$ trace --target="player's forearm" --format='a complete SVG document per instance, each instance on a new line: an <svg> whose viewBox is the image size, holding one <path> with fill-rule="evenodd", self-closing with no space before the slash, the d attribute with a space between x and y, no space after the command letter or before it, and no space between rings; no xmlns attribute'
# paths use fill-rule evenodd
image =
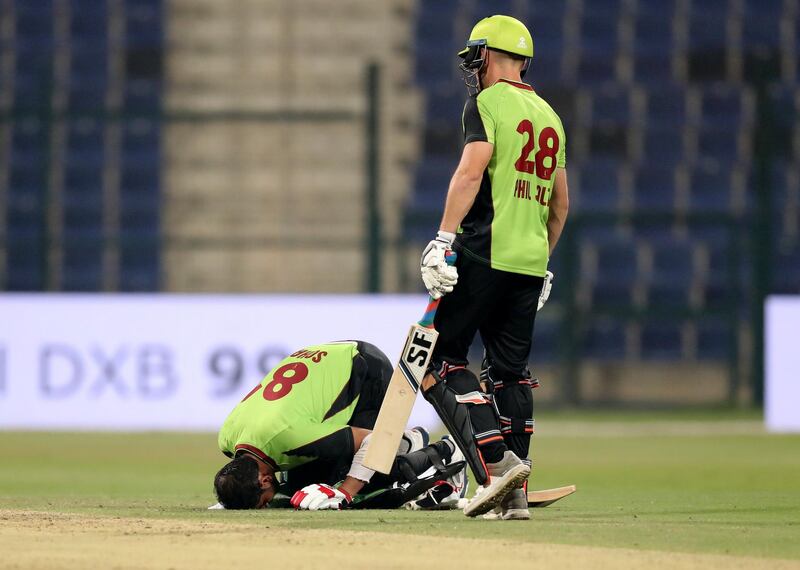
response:
<svg viewBox="0 0 800 570"><path fill-rule="evenodd" d="M568 211L568 207L563 207L554 208L552 202L550 205L550 211L547 223L547 228L549 249L549 253L551 256L562 233L566 220Z"/></svg>
<svg viewBox="0 0 800 570"><path fill-rule="evenodd" d="M347 493L352 497L359 493L366 483L355 478L350 476L347 476L339 487L339 489Z"/></svg>
<svg viewBox="0 0 800 570"><path fill-rule="evenodd" d="M550 256L554 250L563 230L567 218L569 207L569 196L566 169L559 167L556 171L556 178L549 202L549 212L547 226L549 252Z"/></svg>
<svg viewBox="0 0 800 570"><path fill-rule="evenodd" d="M453 176L451 181L446 200L444 213L440 226L440 230L452 233L456 233L463 219L469 211L472 206L480 188L482 174L478 175L468 173L458 169Z"/></svg>

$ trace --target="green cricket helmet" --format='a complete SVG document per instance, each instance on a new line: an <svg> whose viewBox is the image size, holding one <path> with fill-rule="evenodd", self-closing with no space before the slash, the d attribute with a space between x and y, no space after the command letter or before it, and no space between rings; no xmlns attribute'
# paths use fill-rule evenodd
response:
<svg viewBox="0 0 800 570"><path fill-rule="evenodd" d="M503 15L494 15L481 20L474 26L465 47L458 54L464 61L459 65L464 74L465 82L469 88L479 88L478 75L485 62L484 52L486 48L525 58L526 60L520 75L524 75L534 52L532 36L525 25L520 21L512 17Z"/></svg>

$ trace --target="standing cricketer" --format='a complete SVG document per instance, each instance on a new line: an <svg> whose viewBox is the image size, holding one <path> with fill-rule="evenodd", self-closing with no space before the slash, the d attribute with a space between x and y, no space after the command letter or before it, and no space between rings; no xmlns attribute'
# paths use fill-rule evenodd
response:
<svg viewBox="0 0 800 570"><path fill-rule="evenodd" d="M423 281L434 299L446 294L436 314L435 327L439 334L429 374L422 385L426 399L433 404L454 436L461 435L452 426L454 416L465 413L458 406L467 407L473 436L490 477L489 482L464 510L471 517L499 507L503 519L529 519L524 484L530 472L528 452L533 426L532 380L527 365L536 313L549 294L548 260L565 225L568 203L564 129L558 115L522 78L534 53L531 34L521 21L497 14L477 22L459 56L470 95L463 110L464 145L461 160L451 180L439 232L422 253L421 268ZM481 375L484 385L466 368L468 349L479 331L486 350ZM459 253L455 267L447 266L444 253L451 248ZM469 447L460 443L463 452Z"/></svg>
<svg viewBox="0 0 800 570"><path fill-rule="evenodd" d="M278 472L286 473L287 483L281 490L293 494L292 504L295 508L314 510L343 508L372 480L375 473L362 464L370 439L370 435L394 368L383 352L373 345L362 341L345 341L312 346L296 351L278 364L230 413L219 432L218 443L222 453L233 459L215 475L214 486L220 505L227 509L249 509L266 507L278 491ZM444 439L427 446L427 433L419 427L405 432L393 470L389 477L378 475L373 482L383 489L393 482L411 482L433 466L438 473L460 456L451 439Z"/></svg>

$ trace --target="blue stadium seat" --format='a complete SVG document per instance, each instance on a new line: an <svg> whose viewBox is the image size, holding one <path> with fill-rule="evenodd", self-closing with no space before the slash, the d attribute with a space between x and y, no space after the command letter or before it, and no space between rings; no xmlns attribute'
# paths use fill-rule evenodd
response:
<svg viewBox="0 0 800 570"><path fill-rule="evenodd" d="M101 171L103 167L105 146L104 141L104 125L100 120L90 119L71 121L67 123L66 158L67 164L72 168L83 168Z"/></svg>
<svg viewBox="0 0 800 570"><path fill-rule="evenodd" d="M450 89L445 92L437 93L431 93L426 102L426 118L429 123L445 123L449 125L456 124L460 125L464 106L468 96L466 89Z"/></svg>
<svg viewBox="0 0 800 570"><path fill-rule="evenodd" d="M477 0L475 10L473 13L474 19L476 21L482 18L497 14L508 15L523 20L527 17L527 12L521 12L518 8L519 3L514 0Z"/></svg>
<svg viewBox="0 0 800 570"><path fill-rule="evenodd" d="M553 319L538 317L535 322L531 354L531 359L534 365L542 363L555 361L559 355L559 347L560 329L559 322ZM535 367L532 370L535 377ZM550 301L555 301L552 297Z"/></svg>
<svg viewBox="0 0 800 570"><path fill-rule="evenodd" d="M794 84L782 85L772 85L769 90L769 101L772 106L773 126L774 137L772 148L774 152L784 157L800 156L800 148L795 148L795 135L800 129L800 92Z"/></svg>
<svg viewBox="0 0 800 570"><path fill-rule="evenodd" d="M447 158L430 158L424 161L419 165L416 173L413 200L415 207L439 211L443 206L450 180L458 161L457 157L449 157Z"/></svg>
<svg viewBox="0 0 800 570"><path fill-rule="evenodd" d="M126 21L125 25L126 41L127 46L148 47L161 47L164 42L164 29L165 21L163 0L125 0Z"/></svg>
<svg viewBox="0 0 800 570"><path fill-rule="evenodd" d="M95 0L70 0L70 30L72 39L89 40L96 43L103 43L107 42L109 28L108 13L108 4L105 2L98 2Z"/></svg>
<svg viewBox="0 0 800 570"><path fill-rule="evenodd" d="M633 79L636 83L644 85L653 86L667 84L673 81L675 77L672 68L672 55L667 52L641 53L637 51L632 56L632 68Z"/></svg>
<svg viewBox="0 0 800 570"><path fill-rule="evenodd" d="M61 202L63 210L62 259L61 288L66 291L96 291L102 289L103 225L103 175L104 165L103 124L94 120L71 121L67 126L67 142L63 192Z"/></svg>
<svg viewBox="0 0 800 570"><path fill-rule="evenodd" d="M637 19L648 20L659 23L672 22L676 14L676 6L681 0L659 0L648 3L640 2L638 3L636 15Z"/></svg>
<svg viewBox="0 0 800 570"><path fill-rule="evenodd" d="M700 128L696 131L697 143L697 152L692 158L700 162L709 160L720 163L733 164L750 158L742 155L741 139L744 135L744 131L740 131L734 123L729 126Z"/></svg>
<svg viewBox="0 0 800 570"><path fill-rule="evenodd" d="M695 2L690 17L688 38L688 63L689 79L695 81L723 80L727 78L727 52L729 44L728 37L728 22L729 16L727 0L709 0L707 6L705 2Z"/></svg>
<svg viewBox="0 0 800 570"><path fill-rule="evenodd" d="M623 157L628 154L630 133L628 128L632 118L632 96L630 90L611 87L606 87L595 92L591 100L592 111L591 115L590 150L593 156L612 155Z"/></svg>
<svg viewBox="0 0 800 570"><path fill-rule="evenodd" d="M697 358L701 360L720 360L729 356L732 348L732 331L729 323L723 320L706 318L699 321L696 328L697 340Z"/></svg>
<svg viewBox="0 0 800 570"><path fill-rule="evenodd" d="M15 26L15 34L18 39L24 39L38 41L52 37L54 28L53 23L54 13L52 0L38 0L34 2L26 1L17 1L14 5L14 12L16 17Z"/></svg>
<svg viewBox="0 0 800 570"><path fill-rule="evenodd" d="M616 21L600 19L584 18L581 22L581 40L577 73L579 83L589 85L597 85L609 83L616 79L617 31Z"/></svg>
<svg viewBox="0 0 800 570"><path fill-rule="evenodd" d="M153 119L136 119L127 122L123 125L122 136L122 158L124 164L137 164L151 166L159 164L160 160L160 150L161 134L160 123Z"/></svg>
<svg viewBox="0 0 800 570"><path fill-rule="evenodd" d="M629 307L633 298L632 293L638 271L637 258L637 246L629 240L621 239L602 241L598 241L591 243L597 254L597 273L592 284L593 296L593 301L596 306L606 306Z"/></svg>
<svg viewBox="0 0 800 570"><path fill-rule="evenodd" d="M162 104L161 98L163 89L162 82L156 79L137 79L135 78L125 81L123 89L123 95L125 108L130 111L155 111L161 108Z"/></svg>
<svg viewBox="0 0 800 570"><path fill-rule="evenodd" d="M418 5L417 16L415 20L415 33L417 41L428 41L432 43L436 41L442 42L453 37L453 14L457 13L459 9L459 0L443 0L439 2L423 2Z"/></svg>
<svg viewBox="0 0 800 570"><path fill-rule="evenodd" d="M676 204L676 185L674 169L670 168L659 167L653 164L644 164L634 175L632 189L635 209L654 210L665 212L671 212L675 210Z"/></svg>
<svg viewBox="0 0 800 570"><path fill-rule="evenodd" d="M749 104L750 100L745 95L741 86L721 85L716 85L701 92L699 125L715 128L723 128L733 125L742 125L753 119L753 111Z"/></svg>
<svg viewBox="0 0 800 570"><path fill-rule="evenodd" d="M121 248L120 264L119 289L124 292L143 292L158 291L160 287L160 257L159 252L160 246L158 240L145 243L140 243L135 246Z"/></svg>
<svg viewBox="0 0 800 570"><path fill-rule="evenodd" d="M731 275L732 270L729 247L726 242L708 242L709 252L709 261L708 272L703 281L703 288L704 306L713 309L721 309L726 307L731 298L732 289L734 285L732 281L735 277Z"/></svg>
<svg viewBox="0 0 800 570"><path fill-rule="evenodd" d="M685 143L684 134L682 128L666 127L655 127L646 129L642 135L636 150L642 164L642 168L653 166L661 169L665 167L672 168L680 162L685 159Z"/></svg>
<svg viewBox="0 0 800 570"><path fill-rule="evenodd" d="M626 9L628 4L623 0L592 0L583 2L581 9L581 16L585 21L586 19L597 20L618 21L622 11Z"/></svg>
<svg viewBox="0 0 800 570"><path fill-rule="evenodd" d="M675 128L684 125L687 121L688 109L686 89L678 84L670 83L651 88L647 93L646 101L645 120L647 125L653 127L664 127Z"/></svg>
<svg viewBox="0 0 800 570"><path fill-rule="evenodd" d="M726 31L727 23L731 13L729 0L694 0L690 12L689 45L690 49L725 48L727 37Z"/></svg>
<svg viewBox="0 0 800 570"><path fill-rule="evenodd" d="M71 65L69 79L69 105L74 110L80 110L95 111L104 109L108 81L107 42L74 40L71 44Z"/></svg>
<svg viewBox="0 0 800 570"><path fill-rule="evenodd" d="M65 291L86 292L102 290L103 268L102 264L103 250L102 233L87 232L65 234L63 238L64 242L62 263L61 288Z"/></svg>
<svg viewBox="0 0 800 570"><path fill-rule="evenodd" d="M415 71L418 83L430 89L438 86L451 87L453 83L453 79L460 74L457 67L460 61L457 56L458 48L455 43L446 44L439 39L429 40L420 39L417 43L416 50Z"/></svg>
<svg viewBox="0 0 800 570"><path fill-rule="evenodd" d="M772 292L784 294L800 294L800 242L796 238L793 243L787 244L776 248L774 253L773 266L775 269L773 272Z"/></svg>
<svg viewBox="0 0 800 570"><path fill-rule="evenodd" d="M19 109L34 107L38 108L50 105L53 86L53 46L51 40L42 40L32 39L27 41L17 40L14 53L16 60L14 84L14 94L15 106Z"/></svg>
<svg viewBox="0 0 800 570"><path fill-rule="evenodd" d="M616 19L598 18L594 16L580 18L580 46L581 54L602 57L612 59L616 56L618 43L618 27Z"/></svg>
<svg viewBox="0 0 800 570"><path fill-rule="evenodd" d="M621 184L616 161L598 159L583 164L578 167L576 181L571 184L571 191L574 191L574 198L576 209L593 212L602 211L612 212L617 210L621 203Z"/></svg>
<svg viewBox="0 0 800 570"><path fill-rule="evenodd" d="M531 85L538 90L545 87L559 84L563 76L561 62L561 57L563 53L562 37L557 38L537 38L536 49L537 54L541 53L542 55L533 59L527 72L523 80Z"/></svg>
<svg viewBox="0 0 800 570"><path fill-rule="evenodd" d="M582 242L589 243L603 243L610 242L621 239L627 239L626 229L606 223L586 223L580 229L580 238Z"/></svg>
<svg viewBox="0 0 800 570"><path fill-rule="evenodd" d="M592 320L583 332L581 345L582 357L597 360L616 360L623 359L626 355L626 340L625 329L622 321L615 319L601 318Z"/></svg>
<svg viewBox="0 0 800 570"><path fill-rule="evenodd" d="M633 95L630 89L624 88L607 86L594 92L591 99L592 115L592 123L599 123L605 122L627 126L631 120L633 103L632 102Z"/></svg>
<svg viewBox="0 0 800 570"><path fill-rule="evenodd" d="M562 77L562 71L561 60L564 53L564 24L563 3L557 3L546 6L542 10L540 4L529 5L532 13L526 22L534 35L535 55L531 63L531 68L524 79L529 82L536 88L559 83Z"/></svg>
<svg viewBox="0 0 800 570"><path fill-rule="evenodd" d="M10 225L8 229L8 240L6 246L6 281L5 288L9 291L40 291L45 289L46 285L44 279L44 240L41 229L32 230L23 232L17 231Z"/></svg>
<svg viewBox="0 0 800 570"><path fill-rule="evenodd" d="M693 258L694 244L685 240L670 240L666 241L652 241L652 272L649 277L648 288L648 302L650 306L662 308L669 307L681 308L690 305L690 293L693 282Z"/></svg>
<svg viewBox="0 0 800 570"><path fill-rule="evenodd" d="M65 234L72 232L80 233L84 231L100 231L103 224L103 173L102 168L93 168L86 166L68 164L65 169L64 184L62 199L64 214L63 222Z"/></svg>
<svg viewBox="0 0 800 570"><path fill-rule="evenodd" d="M8 190L6 198L6 227L9 237L22 236L33 234L38 234L45 224L44 211L44 194L43 189L36 187L21 187L12 185Z"/></svg>
<svg viewBox="0 0 800 570"><path fill-rule="evenodd" d="M32 118L19 119L14 122L11 143L11 169L19 167L31 169L42 169L48 159L50 152L49 146L50 142L49 131L41 120Z"/></svg>
<svg viewBox="0 0 800 570"><path fill-rule="evenodd" d="M782 3L778 0L744 0L744 12L742 18L742 42L744 51L767 48L778 49L780 44L781 37Z"/></svg>
<svg viewBox="0 0 800 570"><path fill-rule="evenodd" d="M634 20L633 43L634 51L634 55L640 54L645 55L664 54L668 54L672 48L674 39L672 26L668 24L672 19L671 14L668 19L656 18L654 19L648 6L638 12Z"/></svg>
<svg viewBox="0 0 800 570"><path fill-rule="evenodd" d="M641 335L641 355L644 360L675 360L682 357L682 345L681 324L673 322L646 321L642 324Z"/></svg>
<svg viewBox="0 0 800 570"><path fill-rule="evenodd" d="M731 211L731 195L734 182L732 163L723 163L723 165L718 164L698 167L690 173L689 194L690 209L697 211L726 213Z"/></svg>

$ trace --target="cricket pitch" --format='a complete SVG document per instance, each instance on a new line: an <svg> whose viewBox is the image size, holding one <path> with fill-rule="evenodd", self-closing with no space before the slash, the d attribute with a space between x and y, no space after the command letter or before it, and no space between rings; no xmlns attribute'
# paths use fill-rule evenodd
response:
<svg viewBox="0 0 800 570"><path fill-rule="evenodd" d="M681 569L695 568L735 570L800 568L800 562L714 555L551 544L411 535L396 536L394 541L386 533L340 530L282 528L268 524L229 524L214 522L103 517L23 511L0 510L0 547L3 553L2 567L12 569L53 569L74 570L87 568L156 569L178 568L209 569L243 566L258 560L269 560L269 565L284 568L425 568L435 559L441 568L493 567L501 558L503 567L526 569L534 567L616 569L660 568ZM347 517L347 513L330 512L331 517Z"/></svg>

